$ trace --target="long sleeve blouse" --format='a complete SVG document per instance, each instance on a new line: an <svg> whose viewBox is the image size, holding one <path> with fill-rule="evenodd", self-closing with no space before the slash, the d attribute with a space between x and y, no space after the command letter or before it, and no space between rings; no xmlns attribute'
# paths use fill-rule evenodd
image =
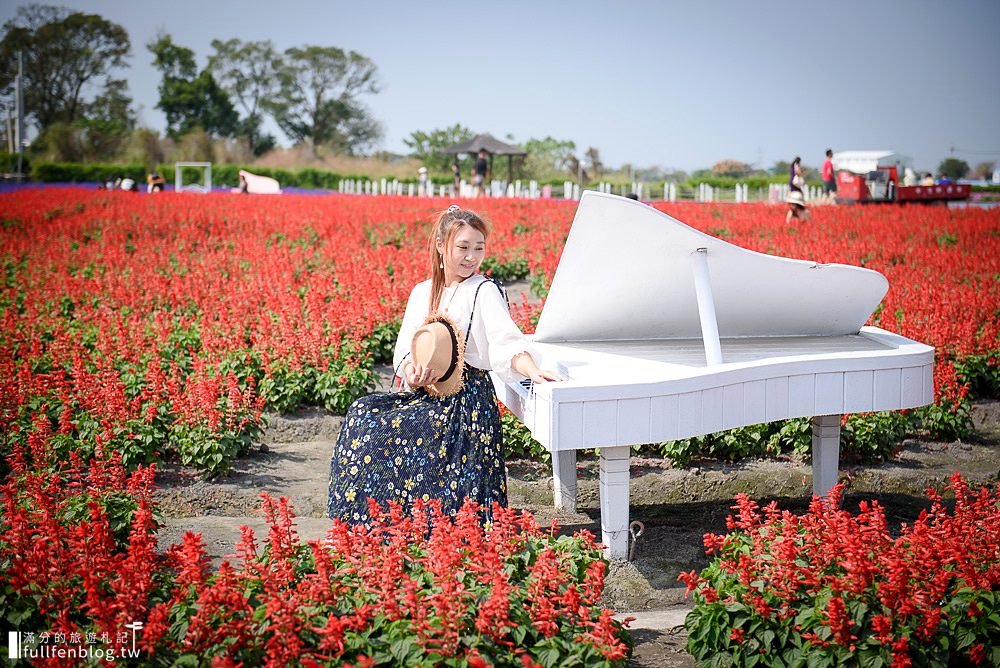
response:
<svg viewBox="0 0 1000 668"><path fill-rule="evenodd" d="M456 323L462 336L469 332L465 348L465 362L476 368L495 371L506 380L513 379L512 358L522 352L532 352L530 343L510 317L505 301L496 285L485 285L481 288L473 311L473 304L478 287L488 280L477 273L454 286L445 288L437 310L447 313ZM415 285L409 297L395 348L393 365L396 373L402 376L401 364L409 357L413 334L427 316L432 282L428 280ZM468 325L472 317L471 329Z"/></svg>

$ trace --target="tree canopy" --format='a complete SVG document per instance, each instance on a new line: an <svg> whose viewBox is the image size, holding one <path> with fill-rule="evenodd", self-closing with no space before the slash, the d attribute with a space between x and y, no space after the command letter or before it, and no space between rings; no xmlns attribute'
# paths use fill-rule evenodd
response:
<svg viewBox="0 0 1000 668"><path fill-rule="evenodd" d="M243 42L235 38L226 41L214 40L210 43L215 52L209 59L209 68L218 84L242 110L243 115L239 122L238 134L246 138L250 150L257 156L275 146L274 135L262 133L263 111L266 102L273 99L279 90L278 72L282 64L271 40Z"/></svg>
<svg viewBox="0 0 1000 668"><path fill-rule="evenodd" d="M964 178L970 170L969 165L963 160L955 158L947 158L940 163L938 167L938 174L953 179L957 179Z"/></svg>
<svg viewBox="0 0 1000 668"><path fill-rule="evenodd" d="M473 131L459 124L446 128L427 131L413 131L408 138L403 140L404 144L411 149L410 155L420 160L425 166L434 171L446 171L453 160L452 156L441 154L442 150L458 143L472 139L476 135Z"/></svg>
<svg viewBox="0 0 1000 668"><path fill-rule="evenodd" d="M329 146L336 151L353 154L374 145L381 135L381 128L359 100L360 95L377 93L379 89L376 77L376 67L372 61L358 53L334 47L306 46L301 48L295 47L286 50L278 70L278 94L267 105L281 129L295 142L309 143L315 152L323 145Z"/></svg>
<svg viewBox="0 0 1000 668"><path fill-rule="evenodd" d="M64 8L33 4L18 9L16 15L3 26L4 35L0 43L0 91L7 95L11 94L16 79L19 53L23 55L24 77L23 87L26 115L42 130L56 123L73 123L84 116L90 101L86 95L95 90L114 88L117 99L126 100L125 108L130 104L124 84L119 80L113 84L111 74L115 68L127 66L125 59L131 48L128 35L124 28L97 15L70 11Z"/></svg>
<svg viewBox="0 0 1000 668"><path fill-rule="evenodd" d="M198 72L193 51L174 43L170 35L162 33L146 46L154 56L154 66L162 72L162 78L159 88L160 99L156 107L165 113L167 121L167 134L176 138L199 127L211 135L227 137L236 135L239 118L227 94L216 82L210 70L206 69Z"/></svg>

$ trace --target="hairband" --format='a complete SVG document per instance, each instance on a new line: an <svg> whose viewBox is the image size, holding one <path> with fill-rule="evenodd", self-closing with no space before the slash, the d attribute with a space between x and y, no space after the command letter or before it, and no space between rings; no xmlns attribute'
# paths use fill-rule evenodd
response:
<svg viewBox="0 0 1000 668"><path fill-rule="evenodd" d="M462 209L457 205L453 204L447 209L447 213L453 213L457 211L459 211Z"/></svg>

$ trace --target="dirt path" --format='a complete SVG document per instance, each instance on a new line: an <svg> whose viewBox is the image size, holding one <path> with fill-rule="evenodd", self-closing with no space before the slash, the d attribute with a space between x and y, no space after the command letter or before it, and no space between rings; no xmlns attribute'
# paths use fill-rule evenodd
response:
<svg viewBox="0 0 1000 668"><path fill-rule="evenodd" d="M732 498L741 490L758 499L777 498L781 506L801 513L807 507L812 471L807 461L754 460L731 464L712 462L686 469L673 469L658 460L633 459L631 493L632 517L646 524L632 563L614 563L605 589L604 604L618 611L640 612L633 628L638 645L632 666L694 666L684 649L683 618L689 608L677 573L706 566L701 537L707 532L723 533ZM185 531L201 532L215 565L234 553L240 525L249 525L262 537L267 525L257 513L260 492L289 497L296 510L298 532L303 540L321 539L329 525L325 515L329 457L342 419L319 410L305 410L289 417L272 416L262 443L220 480L204 482L195 471L176 465L163 465L157 477L157 497L165 522L158 535L160 550L180 540ZM888 510L890 522L913 521L926 506L923 491L930 485L939 486L957 469L972 483L1000 480L1000 402L978 402L973 412L977 430L967 442L942 443L908 440L898 459L882 465L841 471L841 477L851 476L845 506L855 510L860 499L878 498ZM555 517L568 533L584 527L600 536L596 461L578 463L580 513L566 514L553 508L547 467L527 460L509 462L510 503L533 511L543 525Z"/></svg>

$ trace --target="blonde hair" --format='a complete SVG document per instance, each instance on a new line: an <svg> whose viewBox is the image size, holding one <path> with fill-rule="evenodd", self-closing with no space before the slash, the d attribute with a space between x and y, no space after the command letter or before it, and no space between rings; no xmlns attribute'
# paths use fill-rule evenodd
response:
<svg viewBox="0 0 1000 668"><path fill-rule="evenodd" d="M428 313L435 311L443 293L445 280L442 255L437 248L437 242L441 241L446 253L450 247L457 233L465 226L471 227L481 233L486 240L489 236L491 231L491 225L478 214L472 211L462 209L455 204L440 213L432 229L429 241L429 251L431 275L432 281Z"/></svg>

